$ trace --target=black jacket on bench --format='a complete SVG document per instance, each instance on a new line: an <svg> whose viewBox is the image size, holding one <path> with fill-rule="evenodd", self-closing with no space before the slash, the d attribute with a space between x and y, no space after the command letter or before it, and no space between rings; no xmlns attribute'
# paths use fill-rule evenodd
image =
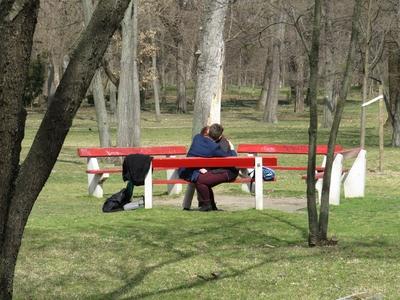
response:
<svg viewBox="0 0 400 300"><path fill-rule="evenodd" d="M138 154L131 154L126 156L123 163L123 169L122 176L124 181L130 181L136 186L140 185L144 185L144 181L147 174L149 170L152 159L152 157L148 155Z"/></svg>

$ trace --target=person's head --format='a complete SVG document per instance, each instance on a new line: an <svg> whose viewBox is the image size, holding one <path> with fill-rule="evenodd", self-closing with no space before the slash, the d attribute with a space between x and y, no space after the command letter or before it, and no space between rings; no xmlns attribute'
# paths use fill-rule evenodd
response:
<svg viewBox="0 0 400 300"><path fill-rule="evenodd" d="M213 139L215 141L219 141L222 136L222 132L223 134L224 129L221 124L215 123L209 127L209 131L208 133L209 137Z"/></svg>
<svg viewBox="0 0 400 300"><path fill-rule="evenodd" d="M208 136L209 130L209 126L206 126L202 128L200 132L200 134L204 136Z"/></svg>

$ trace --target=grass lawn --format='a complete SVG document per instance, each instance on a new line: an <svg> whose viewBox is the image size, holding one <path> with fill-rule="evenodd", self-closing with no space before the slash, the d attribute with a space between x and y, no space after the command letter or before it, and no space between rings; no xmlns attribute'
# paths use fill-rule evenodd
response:
<svg viewBox="0 0 400 300"><path fill-rule="evenodd" d="M76 148L99 145L93 108L85 106L80 109L52 174L35 205L26 228L17 266L14 299L273 299L334 299L359 292L382 293L386 299L400 299L399 283L400 279L400 178L399 149L390 148L390 132L386 131L384 173L378 173L378 150L377 107L370 107L367 112L367 151L368 167L366 197L362 199L342 199L341 206L331 207L329 232L340 241L336 247L307 248L307 215L305 211L291 213L269 210L260 211L248 210L203 213L197 212L184 212L175 207L155 207L150 210L140 210L109 214L102 214L101 207L104 200L87 196L85 167L86 162L76 156ZM222 117L225 133L235 143L308 143L308 113L294 115L291 104L279 106L279 124L271 125L260 122L262 113L255 109L256 101L247 93L239 99L230 97L223 102ZM165 107L161 123L157 123L148 105L142 115L142 145L189 145L191 133L191 115L173 115L171 106ZM347 148L357 146L359 142L359 109L360 101L348 100L338 142ZM305 185L297 172L279 172L279 179L268 192L274 197L285 196L305 197ZM43 114L30 112L22 151L25 156ZM107 196L124 186L119 175L113 175L104 185ZM231 196L241 193L239 185L225 185L217 191ZM320 128L318 143L327 142L328 130ZM300 157L280 157L281 162L306 162ZM155 188L155 195L164 196L164 186Z"/></svg>

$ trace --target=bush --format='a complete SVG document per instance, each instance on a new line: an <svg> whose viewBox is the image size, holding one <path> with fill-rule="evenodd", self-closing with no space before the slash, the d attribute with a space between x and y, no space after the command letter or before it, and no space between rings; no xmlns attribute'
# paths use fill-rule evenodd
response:
<svg viewBox="0 0 400 300"><path fill-rule="evenodd" d="M42 60L40 55L37 55L36 59L33 59L30 64L29 69L27 80L24 92L23 101L25 106L31 105L35 98L39 96L42 92L45 78L45 65Z"/></svg>

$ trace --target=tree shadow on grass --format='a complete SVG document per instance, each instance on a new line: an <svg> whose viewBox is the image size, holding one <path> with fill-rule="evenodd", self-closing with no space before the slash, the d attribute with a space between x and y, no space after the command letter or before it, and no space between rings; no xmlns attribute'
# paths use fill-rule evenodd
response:
<svg viewBox="0 0 400 300"><path fill-rule="evenodd" d="M253 220L245 220L243 221L225 222L222 227L220 223L202 229L182 232L176 231L175 227L171 232L166 228L160 228L157 230L151 229L151 236L143 231L138 231L135 225L131 225L129 229L125 227L124 229L132 232L137 243L143 249L147 249L151 252L153 248L160 252L160 247L164 253L171 253L175 257L166 259L154 265L146 266L149 261L142 262L140 268L135 274L130 276L132 270L126 270L122 276L123 285L110 292L100 295L95 296L96 298L115 299L113 298L140 299L147 297L156 296L193 288L205 285L212 281L241 276L247 272L271 262L280 261L277 257L268 258L259 263L243 268L238 269L229 267L226 273L222 272L220 276L203 275L197 274L197 277L188 279L187 282L181 283L174 287L168 288L164 288L132 295L135 288L145 281L147 277L154 272L168 265L173 265L185 260L201 255L211 254L219 249L220 245L227 245L224 251L236 251L236 247L242 247L240 240L235 243L231 243L234 238L238 239L241 234L245 235L255 247L260 247L260 251L266 252L275 251L281 247L274 249L265 248L257 242L262 240L282 245L290 246L293 242L288 242L274 236L264 234L260 237L261 231L252 230L248 230L249 225ZM237 234L226 235L227 228ZM244 231L238 233L241 228ZM202 242L207 240L207 244Z"/></svg>
<svg viewBox="0 0 400 300"><path fill-rule="evenodd" d="M273 215L266 213L269 217L287 225L301 232L303 238L306 240L308 239L308 232L307 228L300 226L299 225L281 217Z"/></svg>

